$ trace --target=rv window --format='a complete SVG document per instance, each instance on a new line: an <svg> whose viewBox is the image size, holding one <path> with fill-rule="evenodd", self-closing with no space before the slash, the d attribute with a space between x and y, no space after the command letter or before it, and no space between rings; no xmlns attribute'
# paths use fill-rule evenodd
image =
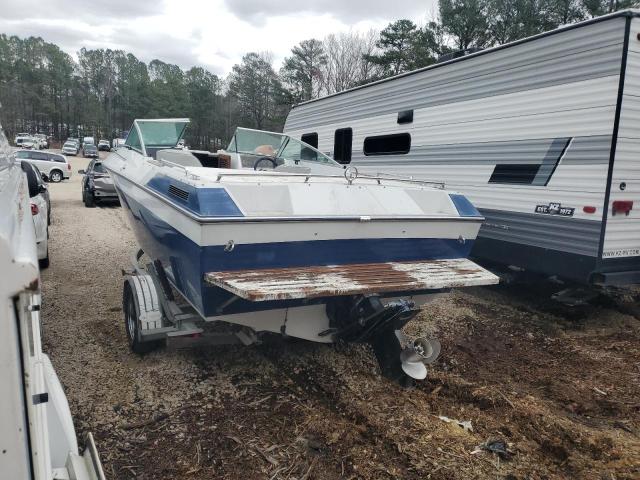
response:
<svg viewBox="0 0 640 480"><path fill-rule="evenodd" d="M571 143L572 138L554 138L540 164L497 164L489 180L489 183L516 184L522 184L538 186L547 186L559 163L564 154Z"/></svg>
<svg viewBox="0 0 640 480"><path fill-rule="evenodd" d="M364 154L368 156L371 155L388 155L405 154L409 152L411 144L411 136L407 133L400 134L395 134L370 137L365 138L364 143Z"/></svg>
<svg viewBox="0 0 640 480"><path fill-rule="evenodd" d="M301 137L301 141L317 149L318 147L318 134L314 132L315 133L307 133L302 135Z"/></svg>
<svg viewBox="0 0 640 480"><path fill-rule="evenodd" d="M406 111L401 111L398 113L397 122L399 124L413 123L413 110L404 110Z"/></svg>
<svg viewBox="0 0 640 480"><path fill-rule="evenodd" d="M540 164L497 164L489 180L489 183L514 184L531 184L536 176L540 167Z"/></svg>
<svg viewBox="0 0 640 480"><path fill-rule="evenodd" d="M334 160L342 164L348 164L351 162L352 150L352 137L353 133L351 128L345 128L335 130L334 143Z"/></svg>

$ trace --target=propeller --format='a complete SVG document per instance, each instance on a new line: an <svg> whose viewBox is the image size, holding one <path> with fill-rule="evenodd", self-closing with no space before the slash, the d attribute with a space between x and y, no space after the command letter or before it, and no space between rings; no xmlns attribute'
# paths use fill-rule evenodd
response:
<svg viewBox="0 0 640 480"><path fill-rule="evenodd" d="M427 374L426 364L434 362L440 354L441 346L439 341L435 339L429 339L421 337L414 340L413 344L404 348L400 354L401 365L404 372L412 378L419 380L426 378Z"/></svg>

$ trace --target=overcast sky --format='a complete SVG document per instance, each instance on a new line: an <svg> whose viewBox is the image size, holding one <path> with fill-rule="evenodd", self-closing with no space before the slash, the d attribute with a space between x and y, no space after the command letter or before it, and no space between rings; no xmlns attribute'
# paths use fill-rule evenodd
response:
<svg viewBox="0 0 640 480"><path fill-rule="evenodd" d="M75 57L79 48L116 48L128 51L147 62L155 58L187 68L194 65L202 66L217 74L224 75L249 51L272 51L276 69L293 46L302 40L310 38L321 39L330 33L353 30L360 31L384 28L390 21L407 17L422 25L435 13L435 0L199 0L0 0L0 33L14 34L22 37L37 36L56 44Z"/></svg>

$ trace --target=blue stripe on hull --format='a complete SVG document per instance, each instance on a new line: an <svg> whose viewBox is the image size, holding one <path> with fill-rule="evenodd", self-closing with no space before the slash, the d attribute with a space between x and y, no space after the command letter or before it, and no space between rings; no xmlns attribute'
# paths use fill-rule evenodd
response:
<svg viewBox="0 0 640 480"><path fill-rule="evenodd" d="M170 201L180 205L199 216L230 217L243 217L242 213L229 195L225 188L221 187L217 188L197 188L189 184L184 183L171 177L163 176L154 176L147 184L148 187L154 190ZM185 197L171 195L169 186L177 187L184 192Z"/></svg>
<svg viewBox="0 0 640 480"><path fill-rule="evenodd" d="M325 265L460 258L467 257L473 245L473 241L467 241L463 244L453 239L416 238L406 239L359 239L269 243L235 245L233 251L225 252L223 246L200 246L151 213L148 209L130 198L121 195L140 245L149 256L160 260L177 288L204 316L213 316L220 313L215 308L229 297L228 292L206 284L203 279L204 273L214 271L269 268L296 267ZM257 303L236 300L224 313L236 313L276 307L268 302ZM297 305L301 301L292 301L290 306ZM260 227L254 224L258 236Z"/></svg>
<svg viewBox="0 0 640 480"><path fill-rule="evenodd" d="M457 240L424 238L394 239L356 239L286 242L236 245L232 252L225 252L223 246L202 247L203 259L203 267L208 271L242 270L246 269L298 267L345 264L373 263L399 261L412 261L428 259L441 259L462 258L468 255L472 242L466 242L462 246Z"/></svg>

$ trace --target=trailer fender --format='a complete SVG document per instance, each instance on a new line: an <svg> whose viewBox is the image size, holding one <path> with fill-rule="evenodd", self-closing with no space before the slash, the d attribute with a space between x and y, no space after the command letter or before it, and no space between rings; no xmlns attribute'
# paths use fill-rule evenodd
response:
<svg viewBox="0 0 640 480"><path fill-rule="evenodd" d="M128 283L134 295L133 296L139 314L140 328L141 332L149 330L162 328L162 314L158 294L151 276L145 274L141 275L138 274L125 277L125 287Z"/></svg>

